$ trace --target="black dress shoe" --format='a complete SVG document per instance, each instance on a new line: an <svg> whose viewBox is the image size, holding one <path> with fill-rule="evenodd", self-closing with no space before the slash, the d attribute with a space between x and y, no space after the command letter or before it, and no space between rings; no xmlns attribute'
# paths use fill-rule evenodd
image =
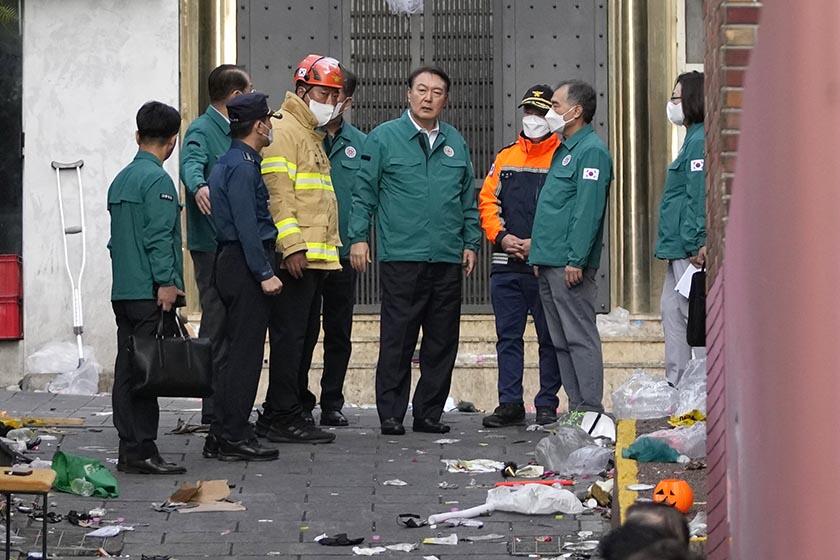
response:
<svg viewBox="0 0 840 560"><path fill-rule="evenodd" d="M450 432L450 426L429 418L421 418L419 419L414 419L413 424L413 431L417 432L444 434Z"/></svg>
<svg viewBox="0 0 840 560"><path fill-rule="evenodd" d="M402 423L399 419L393 417L385 419L381 423L381 433L384 435L405 435L405 429Z"/></svg>
<svg viewBox="0 0 840 560"><path fill-rule="evenodd" d="M320 418L320 424L327 426L348 426L349 424L347 419L341 411L322 411Z"/></svg>
<svg viewBox="0 0 840 560"><path fill-rule="evenodd" d="M247 440L237 441L230 441L220 438L218 440L218 459L222 461L270 461L278 458L279 454L278 449L264 447L259 443L258 439L255 437Z"/></svg>
<svg viewBox="0 0 840 560"><path fill-rule="evenodd" d="M133 474L150 474L159 475L182 474L187 470L182 466L165 462L158 456L142 460L127 460L117 464L117 470L121 472Z"/></svg>
<svg viewBox="0 0 840 560"><path fill-rule="evenodd" d="M483 418L482 423L485 428L497 428L511 426L516 426L524 424L525 416L525 409L523 403L502 403L496 408L492 414Z"/></svg>
<svg viewBox="0 0 840 560"><path fill-rule="evenodd" d="M555 409L551 407L544 407L540 406L536 408L536 415L535 420L536 424L541 425L548 425L557 422L558 418L557 414Z"/></svg>
<svg viewBox="0 0 840 560"><path fill-rule="evenodd" d="M206 437L202 453L203 457L210 459L217 458L219 453L219 440L216 435L210 433Z"/></svg>

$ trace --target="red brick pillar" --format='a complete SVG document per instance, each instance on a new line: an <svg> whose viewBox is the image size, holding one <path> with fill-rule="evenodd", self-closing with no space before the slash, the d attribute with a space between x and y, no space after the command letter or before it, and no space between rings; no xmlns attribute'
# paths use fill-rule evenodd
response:
<svg viewBox="0 0 840 560"><path fill-rule="evenodd" d="M761 3L753 0L705 0L706 50L705 59L706 115L705 126L706 134L708 273L707 319L708 423L707 450L709 470L708 477L708 516L709 536L706 549L709 560L728 560L730 556L730 537L727 495L727 485L735 484L734 473L727 471L727 426L724 360L723 314L725 235L738 142L744 76L757 35Z"/></svg>

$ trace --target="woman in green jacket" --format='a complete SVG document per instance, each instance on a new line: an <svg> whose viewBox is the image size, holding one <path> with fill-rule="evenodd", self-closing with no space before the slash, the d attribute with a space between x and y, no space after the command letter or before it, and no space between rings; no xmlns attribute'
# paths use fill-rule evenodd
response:
<svg viewBox="0 0 840 560"><path fill-rule="evenodd" d="M666 379L676 385L693 353L686 340L688 301L674 289L690 264L700 267L705 264L706 247L705 214L705 173L704 108L704 74L697 72L689 72L679 75L667 107L667 117L674 125L686 127L685 140L676 158L668 167L660 208L658 233L655 251L655 257L668 261L661 299L662 322L665 338Z"/></svg>

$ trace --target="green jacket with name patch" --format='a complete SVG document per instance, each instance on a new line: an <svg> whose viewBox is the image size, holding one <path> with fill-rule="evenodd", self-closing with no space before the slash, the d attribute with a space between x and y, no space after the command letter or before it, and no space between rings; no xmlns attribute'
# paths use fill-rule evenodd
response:
<svg viewBox="0 0 840 560"><path fill-rule="evenodd" d="M660 259L669 260L683 259L696 255L706 241L705 224L705 143L703 122L689 126L683 145L674 161L669 165L660 206L658 232L655 251L655 256Z"/></svg>
<svg viewBox="0 0 840 560"><path fill-rule="evenodd" d="M189 250L208 252L216 252L215 234L210 216L205 216L199 209L195 201L195 194L200 187L206 185L213 167L221 156L230 149L231 143L229 123L221 113L210 105L204 113L191 123L183 139L180 161L180 172L181 180L188 191L185 198L187 210L187 242Z"/></svg>
<svg viewBox="0 0 840 560"><path fill-rule="evenodd" d="M354 190L349 236L350 243L367 241L372 218L376 215L377 233L377 258L381 261L399 261L461 263L465 249L478 250L481 235L479 227L474 174L466 142L458 131L450 125L440 122L438 137L430 150L427 137L416 128L406 111L402 117L379 125L368 136L360 157L360 169Z"/></svg>
<svg viewBox="0 0 840 560"><path fill-rule="evenodd" d="M342 245L339 249L340 258L344 259L348 257L350 249L349 232L349 224L352 205L352 193L358 172L361 152L367 135L351 124L345 121L337 132L336 136L331 139L327 133L324 139L324 148L330 160L331 168L331 178L338 205L339 223L339 233Z"/></svg>
<svg viewBox="0 0 840 560"><path fill-rule="evenodd" d="M112 264L113 281L111 295L112 301L129 300L150 300L156 298L155 286L174 286L183 290L183 263L178 193L173 180L164 170L161 161L151 153L140 150L132 162L119 173L110 185L107 197L108 209L111 219L109 248Z"/></svg>
<svg viewBox="0 0 840 560"><path fill-rule="evenodd" d="M532 233L532 241L529 264L556 267L598 268L601 256L604 218L612 175L612 160L607 148L592 127L588 124L563 141L554 154L548 175L539 195Z"/></svg>

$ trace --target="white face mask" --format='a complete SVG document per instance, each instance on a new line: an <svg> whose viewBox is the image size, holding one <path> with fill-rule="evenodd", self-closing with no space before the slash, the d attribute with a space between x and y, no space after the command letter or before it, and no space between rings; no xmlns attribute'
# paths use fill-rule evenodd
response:
<svg viewBox="0 0 840 560"><path fill-rule="evenodd" d="M317 126L323 126L329 122L332 119L336 109L334 105L317 102L310 98L309 105L310 110L317 120Z"/></svg>
<svg viewBox="0 0 840 560"><path fill-rule="evenodd" d="M525 115L522 119L523 134L528 138L533 139L543 138L550 133L549 125L545 118L535 115Z"/></svg>
<svg viewBox="0 0 840 560"><path fill-rule="evenodd" d="M553 108L549 110L545 116L550 132L561 134L566 126L570 121L566 121L564 118L565 115L574 109L574 106L561 115L556 113Z"/></svg>
<svg viewBox="0 0 840 560"><path fill-rule="evenodd" d="M673 124L678 125L682 125L684 122L684 114L682 104L676 104L672 101L668 101L666 107L666 111L667 117Z"/></svg>
<svg viewBox="0 0 840 560"><path fill-rule="evenodd" d="M268 128L268 132L266 133L260 132L260 134L266 138L268 142L268 146L269 145L274 142L273 141L273 128ZM266 127L268 126L266 125L262 125Z"/></svg>

